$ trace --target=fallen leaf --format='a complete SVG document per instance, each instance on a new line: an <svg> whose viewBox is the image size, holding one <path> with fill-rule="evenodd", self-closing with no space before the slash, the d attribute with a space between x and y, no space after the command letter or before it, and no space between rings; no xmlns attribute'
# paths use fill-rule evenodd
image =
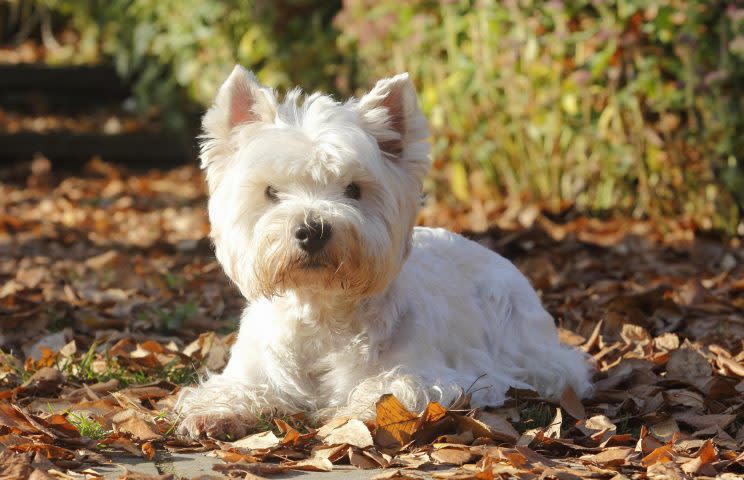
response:
<svg viewBox="0 0 744 480"><path fill-rule="evenodd" d="M473 456L469 450L465 448L442 448L436 449L430 453L430 457L436 462L441 464L460 465L467 463L473 459Z"/></svg>
<svg viewBox="0 0 744 480"><path fill-rule="evenodd" d="M664 445L657 448L652 452L646 456L641 460L641 465L648 467L649 466L659 463L664 463L673 461L675 454L673 447L669 445Z"/></svg>
<svg viewBox="0 0 744 480"><path fill-rule="evenodd" d="M693 460L688 461L681 466L681 469L688 474L696 474L710 466L710 464L718 460L718 456L711 440L707 440L700 449ZM711 467L708 472L705 472L706 475L712 474L714 476L717 474L716 470Z"/></svg>
<svg viewBox="0 0 744 480"><path fill-rule="evenodd" d="M293 470L321 472L328 472L333 470L333 464L327 459L319 457L316 457L294 462L285 462L283 465Z"/></svg>
<svg viewBox="0 0 744 480"><path fill-rule="evenodd" d="M680 430L678 425L673 418L669 418L653 425L650 428L651 433L662 441L667 442L671 441L675 434L678 434Z"/></svg>
<svg viewBox="0 0 744 480"><path fill-rule="evenodd" d="M129 434L136 440L142 442L148 442L162 439L162 436L153 429L153 425L142 419L135 416L128 416L130 417L120 421L115 421L113 423L115 431L122 432Z"/></svg>
<svg viewBox="0 0 744 480"><path fill-rule="evenodd" d="M149 460L153 460L155 458L156 452L151 442L146 442L142 445L141 449L143 454L145 458Z"/></svg>
<svg viewBox="0 0 744 480"><path fill-rule="evenodd" d="M50 395L57 392L65 378L57 368L45 367L39 370L20 386L25 394L41 396Z"/></svg>
<svg viewBox="0 0 744 480"><path fill-rule="evenodd" d="M328 432L318 432L317 437L326 444L331 445L346 444L361 448L365 448L373 445L373 441L371 433L365 424L359 420L354 419L350 419L341 425Z"/></svg>
<svg viewBox="0 0 744 480"><path fill-rule="evenodd" d="M491 416L480 413L478 418L474 418L467 416L457 416L456 421L458 426L458 430L462 432L471 431L475 438L483 437L490 438L496 441L508 443L515 443L519 437L518 433L510 423L496 415Z"/></svg>
<svg viewBox="0 0 744 480"><path fill-rule="evenodd" d="M361 469L375 469L380 467L380 465L372 459L365 455L362 451L356 449L350 448L348 452L349 463L354 466Z"/></svg>
<svg viewBox="0 0 744 480"><path fill-rule="evenodd" d="M578 420L584 419L586 415L584 407L576 394L571 387L566 387L560 398L560 406L574 418Z"/></svg>
<svg viewBox="0 0 744 480"><path fill-rule="evenodd" d="M417 417L406 409L397 398L390 394L386 394L381 397L376 404L376 415L377 426L374 439L375 443L385 449L391 449L399 448L408 443L411 439L416 430Z"/></svg>
<svg viewBox="0 0 744 480"><path fill-rule="evenodd" d="M553 439L557 439L561 438L561 429L563 421L562 413L560 408L556 408L556 413L550 424L546 427L542 433L545 437Z"/></svg>
<svg viewBox="0 0 744 480"><path fill-rule="evenodd" d="M236 441L226 443L232 448L248 450L255 450L272 448L278 446L280 443L280 439L270 430L268 431L259 433L248 436Z"/></svg>
<svg viewBox="0 0 744 480"><path fill-rule="evenodd" d="M712 375L713 371L711 366L707 359L691 346L686 344L685 346L673 351L670 355L666 366L667 372L667 378L677 380L695 386L701 390L710 379Z"/></svg>
<svg viewBox="0 0 744 480"><path fill-rule="evenodd" d="M625 465L628 459L634 452L632 448L626 447L609 447L596 454L582 456L581 458L585 460L590 461L597 464L609 466L620 466Z"/></svg>

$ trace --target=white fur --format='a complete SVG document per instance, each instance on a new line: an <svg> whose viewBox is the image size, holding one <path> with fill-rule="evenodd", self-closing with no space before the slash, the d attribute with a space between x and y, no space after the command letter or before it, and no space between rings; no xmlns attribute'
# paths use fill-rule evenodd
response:
<svg viewBox="0 0 744 480"><path fill-rule="evenodd" d="M209 211L217 257L248 302L227 368L196 387L184 389L177 406L182 418L180 432L191 435L242 435L264 415L303 411L318 415L340 412L368 416L380 394L393 393L411 410L421 410L430 399L449 404L468 393L474 406L501 405L510 386L534 389L546 397L557 397L569 385L581 396L590 391L589 368L584 354L559 343L555 326L527 279L506 259L471 241L443 229L413 228L419 204L422 179L429 167L427 127L406 74L380 81L368 95L342 103L317 93L303 99L299 91L290 92L282 102L241 67L236 67L205 118L202 159L211 193ZM331 240L319 254L310 257L297 247L292 231L311 217L333 227ZM345 187L352 181L362 187L360 200L344 197ZM277 191L277 202L265 197L269 184Z"/></svg>

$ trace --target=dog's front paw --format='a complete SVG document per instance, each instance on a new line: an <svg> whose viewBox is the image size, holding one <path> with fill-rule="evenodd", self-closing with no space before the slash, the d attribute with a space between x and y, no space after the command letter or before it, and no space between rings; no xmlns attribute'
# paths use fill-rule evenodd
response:
<svg viewBox="0 0 744 480"><path fill-rule="evenodd" d="M177 432L178 434L189 437L193 439L208 438L232 441L245 437L248 432L250 427L249 423L237 416L214 415L204 414L187 415L180 423Z"/></svg>

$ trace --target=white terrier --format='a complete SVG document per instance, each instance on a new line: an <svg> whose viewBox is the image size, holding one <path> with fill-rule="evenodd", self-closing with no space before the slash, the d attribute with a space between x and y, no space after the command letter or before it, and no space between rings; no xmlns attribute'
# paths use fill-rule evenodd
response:
<svg viewBox="0 0 744 480"><path fill-rule="evenodd" d="M248 301L227 368L196 387L184 389L176 406L181 415L180 432L191 436L242 437L263 416L275 413L318 412L369 416L379 395L392 392L409 410L420 411L432 399L447 405L470 392L472 406L500 405L509 387L534 389L545 397L558 397L568 385L580 396L590 390L589 367L583 354L560 343L554 323L526 278L508 260L469 240L443 229L415 228L424 176L430 167L427 125L407 74L379 81L367 95L341 103L317 92L305 98L297 89L280 102L273 91L260 85L251 73L237 65L203 119L204 137L201 156L210 193L209 212L217 258Z"/></svg>

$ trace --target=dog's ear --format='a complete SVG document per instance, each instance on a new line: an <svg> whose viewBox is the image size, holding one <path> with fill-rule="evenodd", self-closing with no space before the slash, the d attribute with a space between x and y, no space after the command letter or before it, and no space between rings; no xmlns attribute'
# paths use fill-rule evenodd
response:
<svg viewBox="0 0 744 480"><path fill-rule="evenodd" d="M380 150L387 158L396 159L407 157L406 152L410 148L421 144L429 136L425 118L418 105L415 90L406 72L390 78L379 80L371 91L362 97L359 102L359 109L361 117L366 129L377 139Z"/></svg>
<svg viewBox="0 0 744 480"><path fill-rule="evenodd" d="M210 188L224 167L221 160L225 160L234 152L235 146L231 139L232 133L236 127L247 124L273 121L276 114L276 96L272 90L261 85L253 73L237 64L230 75L220 88L216 96L214 103L204 116L202 122L203 131L201 149L202 168L207 170Z"/></svg>
<svg viewBox="0 0 744 480"><path fill-rule="evenodd" d="M216 110L215 120L207 124L205 115L205 133L218 134L230 131L238 125L273 120L275 113L275 96L271 90L261 85L253 73L237 64L230 75L220 88L216 97L214 104L210 111ZM216 127L220 131L208 131Z"/></svg>

